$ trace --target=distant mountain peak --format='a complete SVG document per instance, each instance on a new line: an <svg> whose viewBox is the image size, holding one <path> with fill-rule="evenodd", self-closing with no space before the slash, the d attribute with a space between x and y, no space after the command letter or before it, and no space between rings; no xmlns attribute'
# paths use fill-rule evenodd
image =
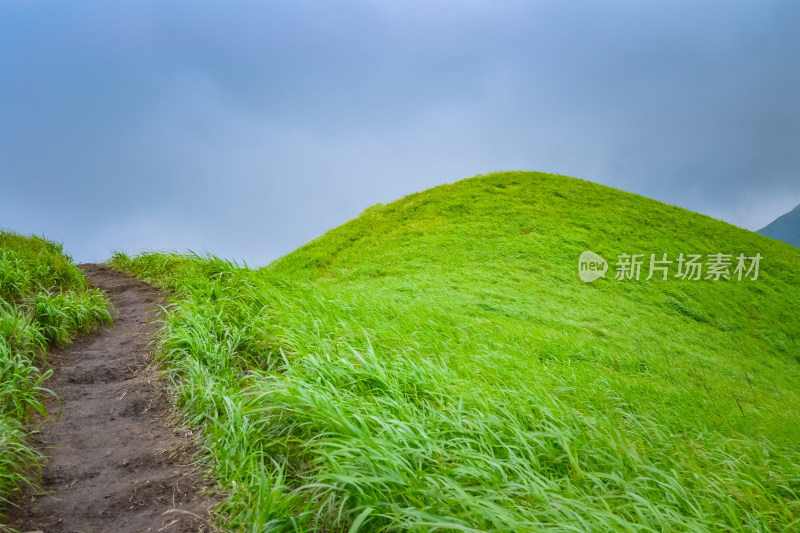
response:
<svg viewBox="0 0 800 533"><path fill-rule="evenodd" d="M757 231L763 235L781 241L785 242L794 246L800 248L800 204L789 212L779 217L768 225Z"/></svg>

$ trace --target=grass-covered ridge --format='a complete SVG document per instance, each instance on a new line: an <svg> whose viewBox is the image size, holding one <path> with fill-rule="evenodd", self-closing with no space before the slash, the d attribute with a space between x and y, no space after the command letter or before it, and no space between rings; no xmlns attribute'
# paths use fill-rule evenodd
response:
<svg viewBox="0 0 800 533"><path fill-rule="evenodd" d="M638 196L570 178L534 173L506 173L475 177L379 205L263 269L252 271L218 259L153 253L133 259L119 253L113 263L174 293L161 348L191 422L207 427L209 457L232 495L223 510L235 528L250 531L537 531L787 531L800 526L800 274L799 250L716 220ZM578 279L578 256L587 249L614 263L618 254L762 254L758 281L657 280L621 281L608 276L587 285Z"/></svg>
<svg viewBox="0 0 800 533"><path fill-rule="evenodd" d="M0 232L0 518L7 498L24 483L34 482L40 455L26 443L27 432L25 424L35 410L45 415L44 404L46 391L42 382L51 374L50 370L44 371L47 348L55 344L68 342L75 332L89 330L99 323L111 321L111 317L106 309L107 301L100 291L90 289L81 272L64 253L61 246L39 237L26 237L7 232Z"/></svg>

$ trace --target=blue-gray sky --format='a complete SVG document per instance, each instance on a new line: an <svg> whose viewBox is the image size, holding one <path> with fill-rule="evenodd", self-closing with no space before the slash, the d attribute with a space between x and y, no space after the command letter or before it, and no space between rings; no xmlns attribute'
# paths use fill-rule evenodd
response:
<svg viewBox="0 0 800 533"><path fill-rule="evenodd" d="M496 170L538 170L580 177L686 207L749 229L758 229L800 202L800 2L758 0L622 1L384 0L296 1L0 1L0 227L59 239L78 261L106 260L112 250L192 249L263 265L355 215L368 206L442 183Z"/></svg>

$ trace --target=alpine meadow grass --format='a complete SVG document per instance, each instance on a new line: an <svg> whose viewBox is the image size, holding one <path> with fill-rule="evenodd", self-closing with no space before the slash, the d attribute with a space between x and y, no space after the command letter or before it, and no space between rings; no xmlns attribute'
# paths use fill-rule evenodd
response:
<svg viewBox="0 0 800 533"><path fill-rule="evenodd" d="M262 269L252 269L211 256L147 253L134 258L117 252L110 264L151 282L172 295L158 349L188 423L204 429L206 458L230 496L218 509L220 521L235 531L465 531L633 531L800 531L800 250L696 213L584 181L546 174L514 172L479 176L379 205ZM622 254L740 254L763 257L759 279L683 279L617 280L612 274L588 284L578 278L578 256L589 249L610 261Z"/></svg>
<svg viewBox="0 0 800 533"><path fill-rule="evenodd" d="M26 425L32 413L37 412L46 417L45 398L48 393L44 382L52 371L46 369L46 352L51 345L67 343L77 331L87 331L99 324L112 321L107 309L108 301L99 291L90 289L81 272L63 252L61 245L36 237L26 237L8 232L0 232L0 518L4 504L23 484L35 484L40 456L27 442L28 429Z"/></svg>

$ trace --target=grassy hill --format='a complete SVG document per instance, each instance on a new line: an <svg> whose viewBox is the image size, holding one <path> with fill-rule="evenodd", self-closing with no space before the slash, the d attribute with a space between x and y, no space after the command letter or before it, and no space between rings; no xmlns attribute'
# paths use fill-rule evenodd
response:
<svg viewBox="0 0 800 533"><path fill-rule="evenodd" d="M800 526L800 423L800 250L705 216L581 180L537 173L512 172L479 176L378 205L261 270L250 270L215 258L152 253L132 259L118 253L112 262L174 293L161 348L190 423L206 428L208 459L232 495L220 511L233 527L249 531L769 531L785 531ZM707 270L710 254L731 254L727 280L677 278L679 254L698 254ZM578 276L578 257L588 249L609 261L607 276L586 284ZM643 254L641 279L614 279L621 254ZM762 258L758 275L736 275L737 255ZM660 271L648 280L651 253L661 259L673 259L666 281Z"/></svg>
<svg viewBox="0 0 800 533"><path fill-rule="evenodd" d="M106 308L107 300L100 291L90 289L81 272L63 252L61 245L36 237L26 237L0 230L0 519L6 499L26 483L36 483L35 476L40 455L28 445L26 423L35 410L45 415L44 404L46 390L42 383L52 371L46 369L46 352L50 346L67 342L75 332L89 330L100 323L110 322L111 318Z"/></svg>
<svg viewBox="0 0 800 533"><path fill-rule="evenodd" d="M765 227L757 232L766 236L792 245L796 247L800 248L800 204L791 211L779 217L774 221Z"/></svg>

